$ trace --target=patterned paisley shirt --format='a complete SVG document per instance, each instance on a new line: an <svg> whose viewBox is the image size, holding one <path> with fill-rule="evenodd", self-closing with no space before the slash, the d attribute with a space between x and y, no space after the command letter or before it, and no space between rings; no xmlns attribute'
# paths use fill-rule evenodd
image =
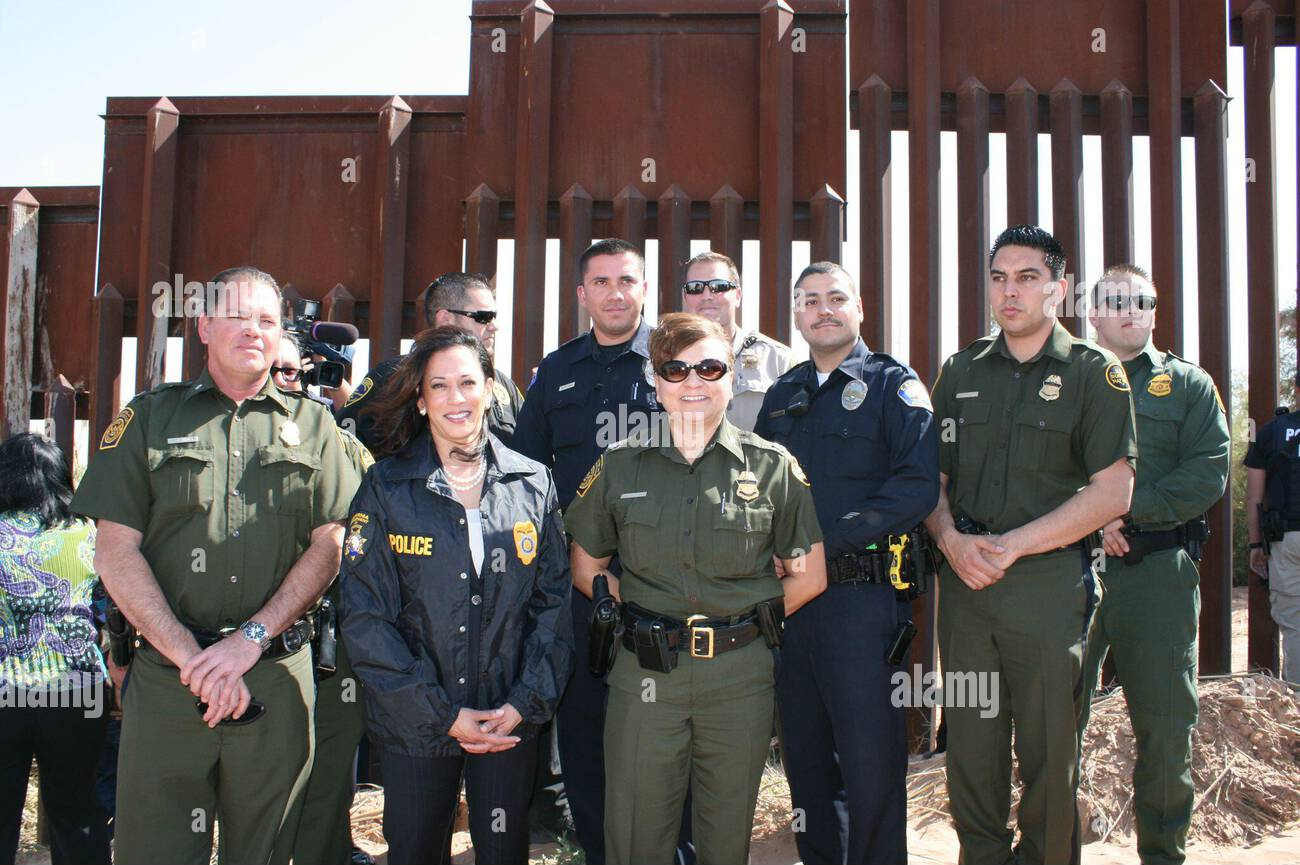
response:
<svg viewBox="0 0 1300 865"><path fill-rule="evenodd" d="M41 688L68 689L78 682L88 684L104 675L103 659L96 642L96 630L92 615L92 593L98 580L93 568L95 529L93 523L78 520L66 526L43 530L35 512L13 511L0 514L0 688Z"/></svg>

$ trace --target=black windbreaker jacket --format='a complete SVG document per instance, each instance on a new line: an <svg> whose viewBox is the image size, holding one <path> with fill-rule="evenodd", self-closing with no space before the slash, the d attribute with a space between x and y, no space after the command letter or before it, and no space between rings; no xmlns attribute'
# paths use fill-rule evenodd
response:
<svg viewBox="0 0 1300 865"><path fill-rule="evenodd" d="M574 652L569 598L571 587L566 540L550 471L489 437L488 468L480 506L485 541L482 572L474 573L464 508L453 496L427 430L400 453L373 465L352 504L341 569L341 630L353 666L364 687L368 735L380 748L417 756L445 756L465 753L448 733L462 707L491 710L509 701L524 718L513 734L527 738L552 716L572 670Z"/></svg>

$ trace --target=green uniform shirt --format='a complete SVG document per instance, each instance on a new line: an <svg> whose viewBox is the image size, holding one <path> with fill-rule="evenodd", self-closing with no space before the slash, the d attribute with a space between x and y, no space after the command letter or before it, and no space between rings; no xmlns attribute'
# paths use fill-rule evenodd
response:
<svg viewBox="0 0 1300 865"><path fill-rule="evenodd" d="M682 618L698 613L713 617L740 614L760 602L783 594L771 557L789 558L805 553L822 538L810 489L795 459L786 450L724 420L712 441L692 466L673 445L652 446L641 436L610 446L591 469L565 514L566 530L589 555L599 558L617 553L624 571L619 583L622 599L661 614Z"/></svg>
<svg viewBox="0 0 1300 865"><path fill-rule="evenodd" d="M243 623L264 605L308 546L313 528L345 518L360 479L329 410L304 394L280 392L268 378L260 393L238 405L218 389L206 371L197 381L165 384L135 398L110 425L74 496L72 510L88 517L120 523L142 532L141 550L178 619L188 626L215 630Z"/></svg>
<svg viewBox="0 0 1300 865"><path fill-rule="evenodd" d="M1114 355L1091 342L1073 337L1058 321L1039 355L1024 364L1010 355L1003 335L981 338L946 361L931 395L940 427L940 470L949 477L948 494L954 517L969 517L997 534L1016 528L1053 511L1089 482L1091 476L1123 458L1133 467L1137 452L1130 388L1123 368Z"/></svg>
<svg viewBox="0 0 1300 865"><path fill-rule="evenodd" d="M1130 515L1135 526L1142 530L1166 530L1201 515L1223 495L1228 474L1230 438L1225 411L1213 380L1203 369L1171 353L1162 353L1150 343L1136 358L1123 363L1132 387L1141 457L1138 462Z"/></svg>

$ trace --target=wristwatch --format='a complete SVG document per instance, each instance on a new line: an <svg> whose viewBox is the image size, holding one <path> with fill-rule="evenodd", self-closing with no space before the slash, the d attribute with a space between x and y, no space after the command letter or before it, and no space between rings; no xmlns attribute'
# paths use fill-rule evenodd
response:
<svg viewBox="0 0 1300 865"><path fill-rule="evenodd" d="M266 627L260 623L250 620L240 626L239 630L246 639L259 645L263 652L271 645L271 640Z"/></svg>
<svg viewBox="0 0 1300 865"><path fill-rule="evenodd" d="M1263 542L1253 542L1248 544L1248 549L1263 549L1265 545Z"/></svg>

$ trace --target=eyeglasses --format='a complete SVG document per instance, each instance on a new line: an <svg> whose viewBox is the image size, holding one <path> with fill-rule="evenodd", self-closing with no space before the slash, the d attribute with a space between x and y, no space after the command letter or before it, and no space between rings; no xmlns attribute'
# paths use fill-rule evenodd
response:
<svg viewBox="0 0 1300 865"><path fill-rule="evenodd" d="M299 381L302 375L302 369L290 367L273 366L270 371L272 375L279 374L286 382L295 382Z"/></svg>
<svg viewBox="0 0 1300 865"><path fill-rule="evenodd" d="M676 360L667 361L658 368L658 375L670 383L679 383L685 381L693 369L703 381L717 381L728 372L729 368L728 364L718 359L707 358L694 364L688 364L684 361Z"/></svg>
<svg viewBox="0 0 1300 865"><path fill-rule="evenodd" d="M498 315L497 311L487 310L466 311L462 310L449 310L447 311L457 315L461 315L469 318L481 325L486 325L492 323Z"/></svg>
<svg viewBox="0 0 1300 865"><path fill-rule="evenodd" d="M687 281L682 288L687 295L701 295L707 289L714 294L721 294L738 287L736 283L723 279L713 279L709 280L695 280Z"/></svg>
<svg viewBox="0 0 1300 865"><path fill-rule="evenodd" d="M1106 307L1113 311L1124 311L1134 307L1143 312L1154 310L1157 305L1157 296L1148 294L1126 295L1112 295L1104 296L1103 302Z"/></svg>

